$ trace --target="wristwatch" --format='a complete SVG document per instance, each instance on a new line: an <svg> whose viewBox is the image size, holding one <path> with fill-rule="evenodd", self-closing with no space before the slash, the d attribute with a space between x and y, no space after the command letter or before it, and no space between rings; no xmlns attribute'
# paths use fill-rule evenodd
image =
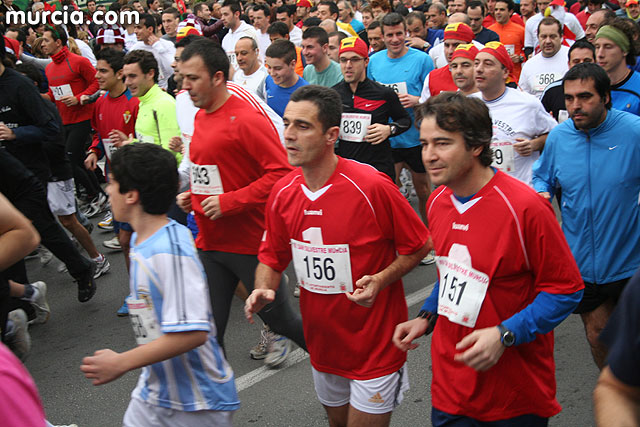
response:
<svg viewBox="0 0 640 427"><path fill-rule="evenodd" d="M394 136L396 134L397 130L397 126L394 124L390 124L390 136Z"/></svg>
<svg viewBox="0 0 640 427"><path fill-rule="evenodd" d="M431 46L429 42L425 42L422 47L422 50L425 51Z"/></svg>
<svg viewBox="0 0 640 427"><path fill-rule="evenodd" d="M438 314L425 310L420 310L416 318L420 318L425 319L428 321L428 325L427 329L424 334L424 335L428 335L432 332L435 327L436 322L438 317Z"/></svg>
<svg viewBox="0 0 640 427"><path fill-rule="evenodd" d="M515 336L513 332L509 330L508 330L502 323L497 326L500 332L500 339L502 344L506 347L510 347L514 345L515 341Z"/></svg>

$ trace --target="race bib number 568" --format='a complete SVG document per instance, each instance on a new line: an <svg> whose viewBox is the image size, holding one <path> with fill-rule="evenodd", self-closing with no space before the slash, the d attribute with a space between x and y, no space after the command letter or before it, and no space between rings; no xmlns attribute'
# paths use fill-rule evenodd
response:
<svg viewBox="0 0 640 427"><path fill-rule="evenodd" d="M445 316L452 322L471 328L475 326L477 319L489 285L489 279L488 275L472 268L449 257L437 257L437 264L439 275L438 314Z"/></svg>

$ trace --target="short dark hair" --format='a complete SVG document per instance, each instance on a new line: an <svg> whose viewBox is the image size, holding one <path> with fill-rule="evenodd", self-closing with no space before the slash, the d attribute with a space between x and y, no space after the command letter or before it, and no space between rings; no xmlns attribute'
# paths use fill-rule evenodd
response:
<svg viewBox="0 0 640 427"><path fill-rule="evenodd" d="M367 28L367 31L372 30L378 28L382 28L382 25L380 21L378 20L373 20L369 25Z"/></svg>
<svg viewBox="0 0 640 427"><path fill-rule="evenodd" d="M584 39L582 39L577 41L569 48L568 55L568 59L570 60L572 52L576 49L589 49L592 53L595 61L596 52L595 54L595 48L593 44Z"/></svg>
<svg viewBox="0 0 640 427"><path fill-rule="evenodd" d="M435 8L437 9L439 14L441 15L444 14L446 15L447 11L447 9L445 5L441 3L436 3L432 3L431 4L428 9Z"/></svg>
<svg viewBox="0 0 640 427"><path fill-rule="evenodd" d="M155 0L146 0L147 7L149 8L151 5L152 4L153 4Z"/></svg>
<svg viewBox="0 0 640 427"><path fill-rule="evenodd" d="M270 9L266 4L255 4L252 9L253 9L254 12L259 11L263 11L265 17L270 17L271 14Z"/></svg>
<svg viewBox="0 0 640 427"><path fill-rule="evenodd" d="M513 11L515 7L513 0L496 0L496 2L502 2L506 4L509 11Z"/></svg>
<svg viewBox="0 0 640 427"><path fill-rule="evenodd" d="M88 5L90 3L97 3L96 0L87 0L85 4Z"/></svg>
<svg viewBox="0 0 640 427"><path fill-rule="evenodd" d="M290 97L290 102L311 101L317 108L317 117L323 127L323 131L327 131L330 127L340 126L342 111L342 101L339 94L334 90L330 88L317 85L306 85L296 90Z"/></svg>
<svg viewBox="0 0 640 427"><path fill-rule="evenodd" d="M289 29L287 25L283 22L279 21L274 21L276 22L271 23L267 29L267 33L270 35L274 34L278 34L282 36L283 37L287 37L289 34Z"/></svg>
<svg viewBox="0 0 640 427"><path fill-rule="evenodd" d="M339 15L339 9L336 3L332 1L327 0L323 0L318 3L318 7L320 5L324 5L329 6L329 11L331 15Z"/></svg>
<svg viewBox="0 0 640 427"><path fill-rule="evenodd" d="M104 48L99 51L95 54L96 60L103 60L108 63L114 72L115 73L123 68L125 55L124 51L119 51L112 48Z"/></svg>
<svg viewBox="0 0 640 427"><path fill-rule="evenodd" d="M144 212L153 215L162 215L167 213L175 199L178 189L178 175L176 158L167 150L154 143L137 143L126 145L113 153L110 164L113 178L119 185L119 193L123 194L133 190L138 191L141 205Z"/></svg>
<svg viewBox="0 0 640 427"><path fill-rule="evenodd" d="M178 19L180 17L180 13L177 9L173 7L169 7L169 8L163 10L162 15L167 14L172 14L174 17L174 19ZM500 0L502 1L504 0Z"/></svg>
<svg viewBox="0 0 640 427"><path fill-rule="evenodd" d="M382 26L382 31L384 34L384 28L385 26L389 26L391 27L396 26L400 24L404 24L403 25L406 30L406 23L404 17L398 13L392 12L393 13L389 13L384 16L381 22Z"/></svg>
<svg viewBox="0 0 640 427"><path fill-rule="evenodd" d="M303 26L309 28L309 27L318 26L320 25L322 21L320 18L316 17L309 17L303 21Z"/></svg>
<svg viewBox="0 0 640 427"><path fill-rule="evenodd" d="M194 56L198 56L201 58L211 77L219 71L222 71L225 81L228 80L229 67L230 65L229 60L226 54L219 44L207 38L201 38L195 40L186 46L182 53L180 58L183 63Z"/></svg>
<svg viewBox="0 0 640 427"><path fill-rule="evenodd" d="M44 31L47 32L47 31L51 33L52 35L53 40L60 40L62 44L62 46L66 46L67 44L68 38L67 34L65 30L62 26L58 25L46 25Z"/></svg>
<svg viewBox="0 0 640 427"><path fill-rule="evenodd" d="M305 30L302 36L302 40L311 39L316 39L318 43L322 46L328 43L328 35L325 29L318 26L314 27L310 27Z"/></svg>
<svg viewBox="0 0 640 427"><path fill-rule="evenodd" d="M289 63L297 58L296 50L294 44L288 40L279 39L275 41L271 44L270 44L265 53L266 57L282 59L285 63L289 64Z"/></svg>
<svg viewBox="0 0 640 427"><path fill-rule="evenodd" d="M39 88L43 81L43 75L34 65L25 63L15 64L15 70L24 75L33 81Z"/></svg>
<svg viewBox="0 0 640 427"><path fill-rule="evenodd" d="M154 82L157 83L159 75L159 69L157 61L152 53L148 51L142 50L133 50L126 55L124 59L124 64L133 64L137 63L144 74L148 73L152 70L154 70Z"/></svg>
<svg viewBox="0 0 640 427"><path fill-rule="evenodd" d="M547 16L542 19L539 23L537 29L538 34L539 34L541 25L545 25L549 26L552 25L557 25L558 29L558 33L562 38L563 32L563 24L553 16Z"/></svg>
<svg viewBox="0 0 640 427"><path fill-rule="evenodd" d="M481 8L482 14L484 17L486 14L486 8L484 2L483 2L479 0L474 0L470 2L469 3L466 10L471 9Z"/></svg>
<svg viewBox="0 0 640 427"><path fill-rule="evenodd" d="M406 23L409 24L417 20L421 22L424 27L426 24L426 17L422 12L418 11L411 11L405 18Z"/></svg>
<svg viewBox="0 0 640 427"><path fill-rule="evenodd" d="M187 46L193 42L202 38L203 37L198 35L192 34L191 34L184 37L175 43L175 47L178 48L183 47L183 48Z"/></svg>
<svg viewBox="0 0 640 427"><path fill-rule="evenodd" d="M330 39L332 37L338 37L339 42L350 36L346 34L343 32L338 31L336 32L332 32L328 34L328 38ZM345 1L347 0L343 0L341 1Z"/></svg>
<svg viewBox="0 0 640 427"><path fill-rule="evenodd" d="M288 13L286 14L290 17L294 15L295 13L295 11L288 5L282 5L276 9L276 14L283 13Z"/></svg>
<svg viewBox="0 0 640 427"><path fill-rule="evenodd" d="M139 15L139 23L144 26L144 28L152 27L154 32L155 32L157 26L157 22L155 17L151 14L147 13L144 13Z"/></svg>
<svg viewBox="0 0 640 427"><path fill-rule="evenodd" d="M241 7L239 2L235 0L226 0L222 3L222 7L229 7L232 13L234 14L237 12L241 13Z"/></svg>
<svg viewBox="0 0 640 427"><path fill-rule="evenodd" d="M458 132L462 134L467 150L471 150L478 147L483 147L479 157L480 163L484 166L489 166L492 162L493 153L490 147L492 136L492 122L488 107L479 99L465 96L459 92L444 92L436 96L431 97L424 103L414 108L416 126L420 127L422 120L428 117L434 117L437 124L441 129L450 132Z"/></svg>
<svg viewBox="0 0 640 427"><path fill-rule="evenodd" d="M565 82L579 80L593 80L595 88L600 97L604 100L606 96L609 96L609 100L605 106L608 110L612 108L611 97L611 81L604 69L595 63L581 63L569 69L563 78L563 89Z"/></svg>
<svg viewBox="0 0 640 427"><path fill-rule="evenodd" d="M198 2L193 6L193 10L194 14L196 14L202 10L204 6L208 6L206 2Z"/></svg>

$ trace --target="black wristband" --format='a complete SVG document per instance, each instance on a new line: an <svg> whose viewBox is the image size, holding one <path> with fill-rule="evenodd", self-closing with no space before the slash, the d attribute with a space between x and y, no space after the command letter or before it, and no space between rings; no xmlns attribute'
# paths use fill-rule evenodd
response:
<svg viewBox="0 0 640 427"><path fill-rule="evenodd" d="M425 310L420 310L417 317L418 318L426 319L428 321L428 325L427 329L424 334L424 335L428 335L434 330L435 326L438 316L438 314Z"/></svg>

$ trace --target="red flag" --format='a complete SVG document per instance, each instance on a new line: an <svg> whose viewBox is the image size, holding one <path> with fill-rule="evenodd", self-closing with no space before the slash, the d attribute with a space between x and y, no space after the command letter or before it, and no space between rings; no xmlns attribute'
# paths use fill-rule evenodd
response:
<svg viewBox="0 0 640 427"><path fill-rule="evenodd" d="M183 0L176 0L176 4L178 9L181 14L185 14L187 11L186 5L185 4Z"/></svg>

